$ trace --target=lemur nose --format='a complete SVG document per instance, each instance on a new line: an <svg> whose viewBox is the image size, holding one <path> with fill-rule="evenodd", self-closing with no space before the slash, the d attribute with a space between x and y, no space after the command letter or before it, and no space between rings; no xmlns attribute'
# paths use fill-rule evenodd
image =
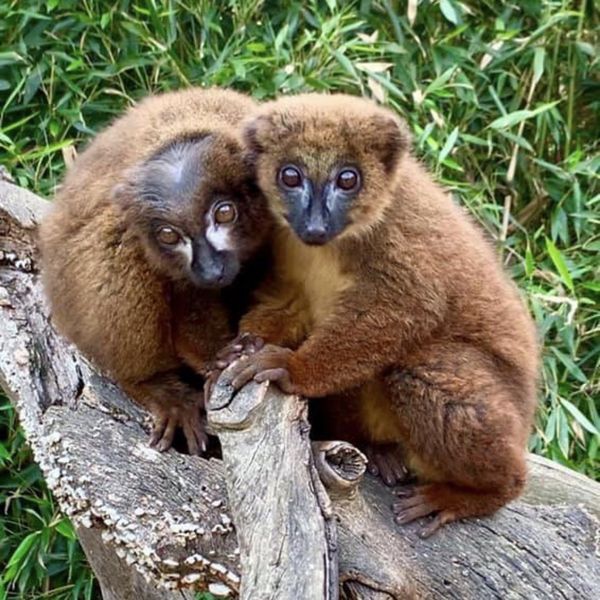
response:
<svg viewBox="0 0 600 600"><path fill-rule="evenodd" d="M220 284L224 277L225 271L225 262L223 254L215 250L210 244L205 241L201 241L195 244L192 265L192 269L196 274L200 281L210 286Z"/></svg>
<svg viewBox="0 0 600 600"><path fill-rule="evenodd" d="M322 244L326 242L328 237L327 229L324 224L314 225L312 224L307 226L305 235L305 239L308 243L317 244Z"/></svg>
<svg viewBox="0 0 600 600"><path fill-rule="evenodd" d="M223 263L215 262L209 265L204 265L204 271L206 279L210 281L218 281L222 279L224 272L224 267Z"/></svg>

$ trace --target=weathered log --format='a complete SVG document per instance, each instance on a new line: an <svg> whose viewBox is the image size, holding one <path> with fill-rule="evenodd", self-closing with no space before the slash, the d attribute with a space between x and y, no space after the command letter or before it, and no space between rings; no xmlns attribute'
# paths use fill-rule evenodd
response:
<svg viewBox="0 0 600 600"><path fill-rule="evenodd" d="M251 540L269 523L254 523L254 535L246 530L248 515L260 510L263 490L278 490L273 472L233 479L228 476L222 462L183 455L172 450L162 455L147 446L148 416L127 400L109 380L94 371L51 327L37 273L34 237L35 224L46 205L44 201L8 183L0 182L0 383L14 403L36 459L63 511L73 519L83 546L100 581L105 598L193 598L192 590L205 589L237 595L240 588L240 551L232 520L237 517L240 541ZM315 465L329 488L331 509L320 491L311 507L322 512L323 523L314 541L323 557L332 521L336 525L341 597L350 598L593 598L600 594L600 484L538 457L532 457L530 481L524 497L491 517L448 526L427 541L417 537L418 524L394 527L391 516L392 493L369 475L356 487L364 469L359 453L345 445L315 445ZM246 449L254 436L257 460L275 464L284 453L289 453L277 476L288 482L313 474L300 401L257 385L243 390L246 405L264 406L260 416L243 422L241 431L221 430L228 468L236 470L235 441L245 437ZM296 415L279 434L269 437L272 422L264 415ZM323 595L334 578L323 565L318 579ZM309 557L294 555L295 570L306 569ZM263 566L257 577L269 578L264 569L281 569L276 556L274 566ZM266 557L250 555L248 570ZM287 457L303 456L303 464L292 464ZM226 480L232 495L227 499ZM229 404L226 394L219 402Z"/></svg>
<svg viewBox="0 0 600 600"><path fill-rule="evenodd" d="M207 408L208 420L221 443L227 475L229 499L241 549L241 564L243 575L240 596L243 600L283 600L295 598L325 600L338 599L338 567L336 541L330 502L317 473L311 451L306 403L292 396L282 398L269 384L250 384L234 396L225 372L216 387Z"/></svg>

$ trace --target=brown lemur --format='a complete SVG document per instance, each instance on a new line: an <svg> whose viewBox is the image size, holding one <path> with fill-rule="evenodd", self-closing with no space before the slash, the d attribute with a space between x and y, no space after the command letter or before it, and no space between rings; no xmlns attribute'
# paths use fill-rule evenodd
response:
<svg viewBox="0 0 600 600"><path fill-rule="evenodd" d="M332 415L339 420L338 433L374 446L388 478L401 474L394 464L395 447L400 448L405 461L419 477L420 485L403 487L393 508L399 524L436 513L422 533L427 536L443 524L465 517L490 514L520 494L526 477L525 448L535 409L538 353L535 329L516 288L502 270L493 249L463 210L438 186L410 152L406 125L393 113L361 98L312 94L285 98L262 105L245 125L245 139L262 189L277 223L273 241L275 262L271 275L257 293L255 306L241 320L240 330L261 337L268 344L256 354L242 358L232 369L236 388L250 379L276 381L285 391L312 398L336 395L313 403L337 403Z"/></svg>
<svg viewBox="0 0 600 600"><path fill-rule="evenodd" d="M201 375L205 375L215 353L232 338L229 305L223 295L235 296L235 277L263 242L269 227L268 210L243 156L238 123L256 107L247 96L226 90L193 88L146 98L98 135L76 160L59 189L52 210L40 227L43 278L55 326L98 366L114 378L137 401L150 410L155 420L150 443L163 451L171 446L176 429L182 427L190 452L198 455L206 446Z"/></svg>

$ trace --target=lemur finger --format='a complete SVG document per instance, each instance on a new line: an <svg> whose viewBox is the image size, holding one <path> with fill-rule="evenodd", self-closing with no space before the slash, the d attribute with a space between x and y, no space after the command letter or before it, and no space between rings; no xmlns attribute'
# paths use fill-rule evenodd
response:
<svg viewBox="0 0 600 600"><path fill-rule="evenodd" d="M205 415L202 411L201 413L197 413L196 418L194 421L193 431L197 440L199 449L201 454L205 453L208 447L208 435L206 431L206 419Z"/></svg>
<svg viewBox="0 0 600 600"><path fill-rule="evenodd" d="M384 455L379 455L377 462L379 467L380 473L381 478L388 487L393 487L396 483L396 479L395 474L391 465L388 457Z"/></svg>
<svg viewBox="0 0 600 600"><path fill-rule="evenodd" d="M202 425L202 429L195 431L199 446L201 454L203 454L207 451L208 447L208 435L204 429L204 425Z"/></svg>
<svg viewBox="0 0 600 600"><path fill-rule="evenodd" d="M379 476L379 470L378 466L374 463L369 461L368 466L368 472L372 475L376 477Z"/></svg>
<svg viewBox="0 0 600 600"><path fill-rule="evenodd" d="M388 457L388 463L393 474L396 484L400 483L407 480L409 476L409 472L400 456L396 453L391 453Z"/></svg>
<svg viewBox="0 0 600 600"><path fill-rule="evenodd" d="M175 433L177 426L177 420L171 417L168 421L166 428L160 441L156 447L160 452L164 452L168 450L172 445Z"/></svg>
<svg viewBox="0 0 600 600"><path fill-rule="evenodd" d="M288 371L284 368L273 368L261 371L254 376L254 380L260 383L266 381L272 381L277 383L282 390L287 393L292 393L292 387Z"/></svg>
<svg viewBox="0 0 600 600"><path fill-rule="evenodd" d="M218 369L222 370L226 368L236 359L238 358L238 355L230 355L226 358L223 358L216 361L215 365Z"/></svg>
<svg viewBox="0 0 600 600"><path fill-rule="evenodd" d="M420 537L424 539L429 537L433 534L439 529L446 524L456 520L455 515L450 511L443 511L438 513L428 525L423 526L419 534Z"/></svg>
<svg viewBox="0 0 600 600"><path fill-rule="evenodd" d="M212 371L205 379L203 390L203 407L207 406L208 403L215 385L220 375L220 372Z"/></svg>
<svg viewBox="0 0 600 600"><path fill-rule="evenodd" d="M418 491L417 486L413 485L406 485L395 491L394 492L395 495L401 498L405 498L414 496Z"/></svg>
<svg viewBox="0 0 600 600"><path fill-rule="evenodd" d="M255 377L257 370L257 365L253 364L250 364L240 371L233 379L231 383L232 387L236 390L238 390Z"/></svg>
<svg viewBox="0 0 600 600"><path fill-rule="evenodd" d="M154 417L154 423L149 442L150 447L155 447L158 443L162 437L167 423L167 416L163 414Z"/></svg>
<svg viewBox="0 0 600 600"><path fill-rule="evenodd" d="M250 354L255 353L261 350L265 345L265 343L263 339L257 336L255 336L249 341L247 345L245 345L243 351Z"/></svg>
<svg viewBox="0 0 600 600"><path fill-rule="evenodd" d="M427 503L422 503L415 506L408 507L396 513L396 515L394 519L397 524L407 524L419 518L424 517L432 513L434 509Z"/></svg>
<svg viewBox="0 0 600 600"><path fill-rule="evenodd" d="M220 369L223 370L236 361L247 355L243 350L236 351L232 350L228 355L222 355L219 359L215 361L215 366Z"/></svg>
<svg viewBox="0 0 600 600"><path fill-rule="evenodd" d="M369 446L365 449L365 453L367 457L368 462L367 463L367 468L369 473L374 476L379 476L379 469L377 463L375 459L375 455L372 448Z"/></svg>
<svg viewBox="0 0 600 600"><path fill-rule="evenodd" d="M183 422L183 430L187 445L188 449L190 455L200 456L200 449L194 425L188 421Z"/></svg>
<svg viewBox="0 0 600 600"><path fill-rule="evenodd" d="M216 358L221 359L230 355L241 352L243 349L243 345L239 343L231 344L226 346L220 350L216 353Z"/></svg>

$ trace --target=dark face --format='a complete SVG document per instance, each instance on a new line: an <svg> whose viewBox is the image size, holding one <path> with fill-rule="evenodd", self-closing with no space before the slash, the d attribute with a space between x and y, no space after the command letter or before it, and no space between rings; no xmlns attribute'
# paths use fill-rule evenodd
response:
<svg viewBox="0 0 600 600"><path fill-rule="evenodd" d="M191 227L180 219L163 214L157 216L143 233L147 252L154 264L160 266L160 270L174 279L187 279L202 288L224 287L232 283L240 268L240 258L236 249L233 232L235 224L239 217L238 207L234 198L218 195L210 205L204 215L204 227Z"/></svg>
<svg viewBox="0 0 600 600"><path fill-rule="evenodd" d="M135 170L124 194L120 193L127 221L141 241L150 264L164 275L172 279L187 280L202 288L220 288L231 284L239 272L241 264L262 241L262 226L256 222L261 211L262 199L254 189L235 140L224 140L221 134L196 140L178 142L157 154Z"/></svg>
<svg viewBox="0 0 600 600"><path fill-rule="evenodd" d="M312 177L304 165L288 163L282 166L277 172L277 183L282 200L286 208L285 218L301 240L309 245L323 245L339 235L348 225L348 212L361 188L361 177L359 169L352 165L341 164L334 167L324 178Z"/></svg>
<svg viewBox="0 0 600 600"><path fill-rule="evenodd" d="M244 139L250 160L255 168L258 185L266 197L272 214L279 223L288 225L305 244L322 245L344 238L363 236L385 219L385 211L393 200L392 192L397 175L397 166L409 143L405 127L396 116L367 100L344 95L307 94L285 97L263 105L244 126Z"/></svg>

